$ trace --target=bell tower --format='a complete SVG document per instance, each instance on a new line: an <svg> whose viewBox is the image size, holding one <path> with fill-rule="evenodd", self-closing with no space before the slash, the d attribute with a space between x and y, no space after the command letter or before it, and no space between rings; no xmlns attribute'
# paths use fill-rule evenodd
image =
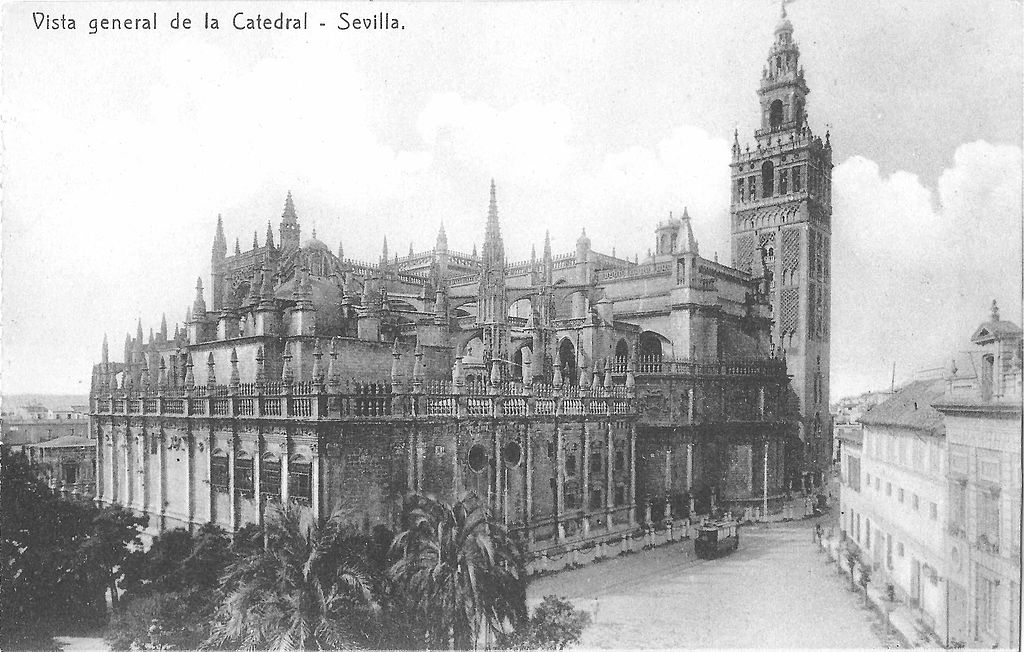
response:
<svg viewBox="0 0 1024 652"><path fill-rule="evenodd" d="M807 122L806 98L810 92L799 59L800 53L784 3L757 92L761 111L761 127L755 131L755 147L741 147L737 132L732 149L731 248L732 266L744 271L760 269L762 264L768 273L773 319L773 342L778 353L785 354L796 405L790 405L799 410L799 434L802 444L792 467L813 478L828 468L831 461L831 433L829 413L831 258L831 180L832 158L828 132L823 140L813 133Z"/></svg>

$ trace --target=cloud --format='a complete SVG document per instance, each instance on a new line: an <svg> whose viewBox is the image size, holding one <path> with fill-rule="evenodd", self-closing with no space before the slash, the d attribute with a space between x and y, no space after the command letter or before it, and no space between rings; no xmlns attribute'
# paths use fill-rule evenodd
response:
<svg viewBox="0 0 1024 652"><path fill-rule="evenodd" d="M834 169L832 360L833 396L887 385L893 362L897 363L897 377L907 378L920 369L939 366L958 349L963 349L973 328L987 318L989 301L995 298L1001 301L1003 318L1020 322L1021 272L1021 148L978 141L957 147L951 166L943 171L934 190L914 175L901 171L883 177L877 164L861 157L852 157Z"/></svg>

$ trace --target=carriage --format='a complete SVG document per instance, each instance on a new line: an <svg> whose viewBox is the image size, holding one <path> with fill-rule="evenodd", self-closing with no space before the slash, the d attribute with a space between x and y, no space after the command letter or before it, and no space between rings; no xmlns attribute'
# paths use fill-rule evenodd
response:
<svg viewBox="0 0 1024 652"><path fill-rule="evenodd" d="M731 520L709 521L699 527L697 538L694 545L695 553L702 558L712 558L732 552L738 548L739 540L739 522Z"/></svg>

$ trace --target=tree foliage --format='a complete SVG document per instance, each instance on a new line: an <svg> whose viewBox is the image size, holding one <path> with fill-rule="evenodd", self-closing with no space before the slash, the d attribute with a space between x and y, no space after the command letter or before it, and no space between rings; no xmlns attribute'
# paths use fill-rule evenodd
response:
<svg viewBox="0 0 1024 652"><path fill-rule="evenodd" d="M17 648L48 638L55 627L91 626L102 623L106 616L106 591L111 588L115 601L120 583L131 580L131 556L140 543L139 535L147 520L120 508L99 509L86 502L74 502L60 498L38 478L38 470L22 454L3 457L0 473L0 520L3 524L0 551L2 574L0 578L0 606L5 620L0 644Z"/></svg>
<svg viewBox="0 0 1024 652"><path fill-rule="evenodd" d="M568 601L553 595L547 595L535 609L529 620L509 635L499 638L500 647L507 649L530 649L561 650L579 643L583 632L590 622L590 615L577 609Z"/></svg>
<svg viewBox="0 0 1024 652"><path fill-rule="evenodd" d="M482 634L499 634L522 623L526 617L525 594L526 583L524 550L505 528L491 521L486 510L472 507L463 500L449 504L414 495L407 500L403 515L403 528L391 546L396 559L389 572L395 593L406 598L395 606L406 616L423 646L444 649L452 645L462 650L475 646Z"/></svg>
<svg viewBox="0 0 1024 652"><path fill-rule="evenodd" d="M230 563L222 578L222 596L209 641L215 647L233 646L260 649L340 649L369 646L379 633L375 626L379 615L378 588L364 556L350 545L345 544L346 536L337 520L328 521L323 527L303 522L301 511L292 505L271 513L267 520L266 547L254 550Z"/></svg>

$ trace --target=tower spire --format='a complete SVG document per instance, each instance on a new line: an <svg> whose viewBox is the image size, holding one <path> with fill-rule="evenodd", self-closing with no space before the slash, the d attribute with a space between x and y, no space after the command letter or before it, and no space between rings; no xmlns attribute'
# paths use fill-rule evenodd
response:
<svg viewBox="0 0 1024 652"><path fill-rule="evenodd" d="M271 223L268 219L265 245L268 249L272 249L274 246L273 232Z"/></svg>
<svg viewBox="0 0 1024 652"><path fill-rule="evenodd" d="M280 240L282 249L297 249L299 245L300 233L300 227L291 192L288 191L286 198L280 226Z"/></svg>

